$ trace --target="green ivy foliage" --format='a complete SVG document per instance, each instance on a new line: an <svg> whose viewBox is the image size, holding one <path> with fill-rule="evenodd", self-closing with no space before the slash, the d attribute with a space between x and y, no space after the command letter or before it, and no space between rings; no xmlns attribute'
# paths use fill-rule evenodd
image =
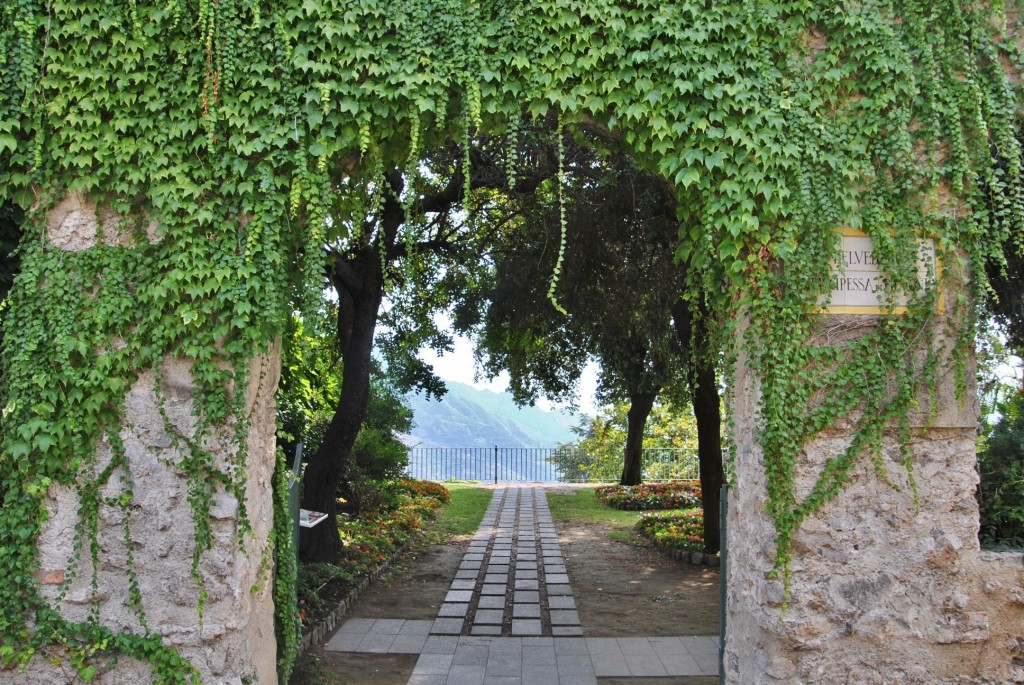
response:
<svg viewBox="0 0 1024 685"><path fill-rule="evenodd" d="M4 661L26 658L35 647L78 639L38 595L33 577L43 497L52 483L75 484L83 498L82 544L87 551L100 505L130 510L132 479L121 442L125 392L139 375L170 354L190 360L197 387L197 432L176 436L197 528L195 563L211 543L205 510L216 487L242 494L245 473L244 422L237 419L246 383L244 359L270 345L286 324L297 287L321 281L323 244L355 231L381 207L382 174L397 167L415 170L418 153L450 139L465 143L475 130L502 133L525 119L557 118L561 125L585 125L630 145L640 165L672 182L680 202L679 258L688 259L691 296L703 288L716 304L732 360L742 341L761 382L762 444L782 570L798 524L839 492L855 463L867 454L885 476L880 449L886 425L903 425L919 389L934 380L939 342L928 338L939 283L861 340L835 348L810 344L842 225L870 234L892 293L917 291L914 246L919 235L934 236L950 282L975 274L974 295L984 289L984 264L999 263L1002 244L1020 245L1024 208L1020 145L1012 135L1021 95L1005 71L1021 73L1019 4L921 0L820 3L807 0L698 2L443 0L136 0L118 5L96 0L13 0L0 10L0 198L28 208L19 274L5 321L0 549L0 642ZM103 244L76 254L52 248L45 239L45 212L75 190L122 214L130 246ZM828 462L810 496L798 500L794 488L798 456L810 437L852 409L862 415L849 450ZM175 654L149 633L140 615L140 635L87 633L90 647L150 659L163 682ZM234 434L238 450L228 470L217 469L202 440L220 426ZM963 292L947 304L969 344L972 310ZM125 496L109 503L98 495L111 478L123 481ZM105 437L115 457L102 465L92 455ZM912 351L922 338L930 351L921 362Z"/></svg>
<svg viewBox="0 0 1024 685"><path fill-rule="evenodd" d="M273 589L275 608L275 635L278 642L277 659L277 671L282 683L288 684L298 653L301 631L298 597L298 556L293 531L294 523L289 503L289 493L295 477L282 450L277 448L273 487L274 505L273 509L274 523L271 533L275 559L275 571Z"/></svg>

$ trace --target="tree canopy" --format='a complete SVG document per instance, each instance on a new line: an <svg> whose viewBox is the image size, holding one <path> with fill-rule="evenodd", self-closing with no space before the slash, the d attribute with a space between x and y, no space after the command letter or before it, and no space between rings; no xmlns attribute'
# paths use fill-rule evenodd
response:
<svg viewBox="0 0 1024 685"><path fill-rule="evenodd" d="M625 399L631 404L629 436L625 444L622 483L637 484L640 478L641 442L648 413L659 395L685 397L686 341L680 342L672 325L673 308L684 292L685 273L674 260L674 243L678 230L673 193L656 179L635 172L627 157L620 156L603 159L588 146L575 143L556 186L518 200L520 221L492 250L493 274L473 301L483 309L474 316L465 310L455 319L462 325L479 320L477 351L489 376L508 370L513 394L519 402L532 401L540 394L556 400L570 398L587 359L599 362L599 396L606 401ZM558 271L557 288L548 287L551 272ZM573 247L564 254L555 247L564 243Z"/></svg>
<svg viewBox="0 0 1024 685"><path fill-rule="evenodd" d="M559 445L564 451L556 452L552 459L566 479L584 481L611 481L618 478L622 469L622 448L627 438L629 405L624 402L602 406L594 416L586 416L572 429L577 438L574 442ZM686 476L691 477L697 466L697 427L693 415L685 410L670 404L656 403L653 408L646 424L643 445L643 450L671 451L671 458L656 460L645 464L645 478L664 480Z"/></svg>
<svg viewBox="0 0 1024 685"><path fill-rule="evenodd" d="M420 389L439 396L444 386L414 353L424 344L443 348L451 342L435 323L432 315L452 305L475 287L480 256L508 220L479 190L525 192L536 187L555 167L540 154L536 163L500 165L491 140L478 139L466 151L453 143L423 152L416 168L406 173L396 166L386 173L367 204L357 203L347 215L331 215L329 224L347 226L349 231L328 239L329 279L336 296L336 343L345 371L333 416L324 428L323 438L307 464L302 500L306 508L327 513L326 524L302 531L300 548L305 559L332 562L342 547L335 520L338 492L353 469L350 460L370 404L375 351L386 362L387 372L396 387ZM467 215L464 209L475 200L475 212ZM486 223L477 220L478 214L491 217ZM379 206L373 210L374 196Z"/></svg>

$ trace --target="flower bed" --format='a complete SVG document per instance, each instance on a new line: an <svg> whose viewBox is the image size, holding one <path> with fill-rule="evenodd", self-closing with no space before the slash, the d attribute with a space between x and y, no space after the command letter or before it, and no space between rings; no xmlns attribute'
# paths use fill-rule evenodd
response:
<svg viewBox="0 0 1024 685"><path fill-rule="evenodd" d="M398 495L387 500L391 503L385 508L348 519L339 518L339 526L343 547L339 561L334 564L300 564L298 590L300 617L304 629L317 623L336 606L340 598L344 598L367 577L375 573L424 526L425 522L434 515L435 510L451 499L448 491L438 484L403 479L397 483Z"/></svg>
<svg viewBox="0 0 1024 685"><path fill-rule="evenodd" d="M441 503L446 504L450 502L451 498L450 492L442 485L435 482L406 478L398 481L398 487L416 497L432 497L436 499Z"/></svg>
<svg viewBox="0 0 1024 685"><path fill-rule="evenodd" d="M662 548L686 551L699 551L704 549L703 536L703 512L699 507L676 513L655 513L643 515L636 524L636 528L642 536L652 541L656 547Z"/></svg>
<svg viewBox="0 0 1024 685"><path fill-rule="evenodd" d="M673 481L671 482L644 484L633 486L614 485L597 488L595 492L598 499L611 507L622 510L640 511L666 509L687 509L701 506L701 489L698 481Z"/></svg>

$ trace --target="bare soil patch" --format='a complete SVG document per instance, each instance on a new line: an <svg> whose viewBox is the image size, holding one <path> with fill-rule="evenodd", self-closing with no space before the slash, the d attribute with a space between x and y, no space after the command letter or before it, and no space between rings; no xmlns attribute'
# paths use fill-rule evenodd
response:
<svg viewBox="0 0 1024 685"><path fill-rule="evenodd" d="M556 524L585 636L602 637L689 635L717 635L719 626L719 569L692 566L660 555L650 544L638 537L635 545L608 538L608 527ZM468 538L426 548L411 549L389 574L366 590L347 617L426 619L435 617L468 543ZM414 655L375 655L328 652L317 646L300 659L292 685L403 685L408 679L418 658ZM711 685L718 678L618 678L601 680L602 685Z"/></svg>
<svg viewBox="0 0 1024 685"><path fill-rule="evenodd" d="M639 538L636 546L608 538L608 528L559 524L558 533L585 635L595 637L614 637L688 635L717 635L719 630L719 570L694 566L662 556L648 543Z"/></svg>

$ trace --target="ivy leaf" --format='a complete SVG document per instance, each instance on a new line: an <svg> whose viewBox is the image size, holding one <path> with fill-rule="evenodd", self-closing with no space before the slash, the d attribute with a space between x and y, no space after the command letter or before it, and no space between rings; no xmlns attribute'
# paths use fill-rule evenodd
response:
<svg viewBox="0 0 1024 685"><path fill-rule="evenodd" d="M677 184L681 184L684 188L688 188L693 184L699 181L700 177L699 171L693 167L685 167L676 174L675 181Z"/></svg>
<svg viewBox="0 0 1024 685"><path fill-rule="evenodd" d="M722 257L726 259L731 259L737 257L739 254L739 247L735 241L726 239L719 243L719 251Z"/></svg>
<svg viewBox="0 0 1024 685"><path fill-rule="evenodd" d="M16 441L11 445L10 452L14 458L23 458L28 456L31 451L31 447L29 443L25 441Z"/></svg>
<svg viewBox="0 0 1024 685"><path fill-rule="evenodd" d="M40 452L45 452L56 443L50 434L38 434L33 440L34 447Z"/></svg>

